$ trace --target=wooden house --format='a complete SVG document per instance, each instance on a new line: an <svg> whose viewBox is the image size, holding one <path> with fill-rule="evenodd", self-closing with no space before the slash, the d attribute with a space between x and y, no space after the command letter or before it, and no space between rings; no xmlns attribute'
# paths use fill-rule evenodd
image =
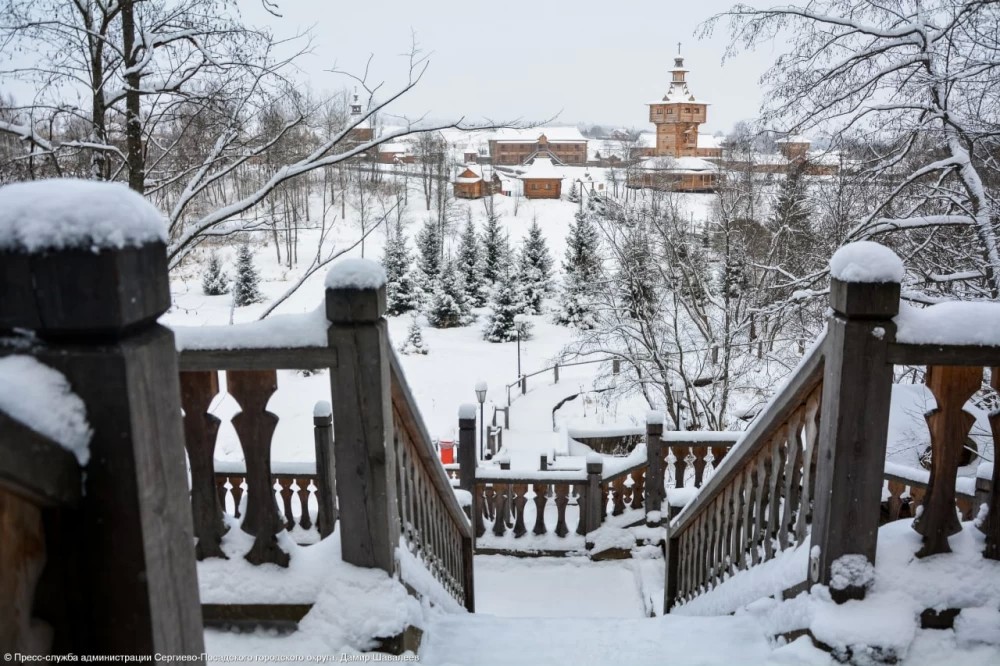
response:
<svg viewBox="0 0 1000 666"><path fill-rule="evenodd" d="M490 153L494 165L521 165L529 163L537 157L547 158L559 164L581 166L586 165L588 140L574 127L545 127L526 130L518 129L502 129L496 132L489 141Z"/></svg>
<svg viewBox="0 0 1000 666"><path fill-rule="evenodd" d="M718 165L703 158L690 156L681 158L662 157L650 158L639 163L628 172L626 186L632 188L644 188L669 191L696 192L714 192L718 183Z"/></svg>
<svg viewBox="0 0 1000 666"><path fill-rule="evenodd" d="M495 172L488 176L484 175L480 166L473 164L467 164L454 180L453 185L454 194L455 198L476 199L501 192L501 181Z"/></svg>
<svg viewBox="0 0 1000 666"><path fill-rule="evenodd" d="M551 159L547 157L537 157L524 173L520 174L518 177L522 184L524 196L530 199L559 199L561 195L561 187L564 177L555 167Z"/></svg>

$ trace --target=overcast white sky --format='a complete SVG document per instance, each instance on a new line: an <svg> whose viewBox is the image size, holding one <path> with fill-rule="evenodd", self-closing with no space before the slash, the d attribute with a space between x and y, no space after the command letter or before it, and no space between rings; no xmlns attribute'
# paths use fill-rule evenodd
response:
<svg viewBox="0 0 1000 666"><path fill-rule="evenodd" d="M374 77L390 84L406 71L406 62L397 55L408 50L413 30L422 49L430 53L431 65L421 85L393 107L397 112L441 119L454 117L539 120L558 114L560 123L601 123L649 129L645 103L665 94L678 41L682 42L692 93L711 103L704 131L728 131L736 121L754 116L760 104L759 76L780 52L780 45L722 63L727 37L721 30L712 39L698 40L692 35L703 20L734 5L734 0L701 0L697 2L620 0L507 0L503 2L434 0L278 0L281 19L263 12L259 0L241 2L245 18L252 23L268 23L278 37L311 27L315 42L313 54L302 60L304 74L318 90L333 90L347 83L324 72L333 66L361 73L369 54L374 54ZM773 3L760 1L746 4L769 5Z"/></svg>

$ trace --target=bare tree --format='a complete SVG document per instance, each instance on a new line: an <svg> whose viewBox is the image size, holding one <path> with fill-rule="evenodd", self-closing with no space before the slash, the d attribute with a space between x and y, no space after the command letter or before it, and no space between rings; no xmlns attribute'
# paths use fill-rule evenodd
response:
<svg viewBox="0 0 1000 666"><path fill-rule="evenodd" d="M919 272L950 285L959 279L964 286L955 293L973 297L1000 298L1000 249L997 242L996 182L983 174L997 165L996 140L1000 121L1000 6L983 0L901 0L889 3L872 0L813 0L803 7L786 6L763 10L740 5L710 20L702 29L709 34L721 19L728 21L732 38L730 54L765 43L790 45L763 78L767 88L764 124L775 129L799 131L817 129L829 131L836 146L853 135L869 136L866 152L857 167L874 186L889 185L883 197L853 220L842 241L889 238ZM800 286L811 286L826 277L823 269L791 281ZM923 284L923 291L936 291L933 284Z"/></svg>

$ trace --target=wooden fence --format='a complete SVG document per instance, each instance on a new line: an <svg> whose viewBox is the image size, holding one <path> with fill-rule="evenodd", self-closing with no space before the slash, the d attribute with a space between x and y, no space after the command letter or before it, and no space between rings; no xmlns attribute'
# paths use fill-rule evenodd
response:
<svg viewBox="0 0 1000 666"><path fill-rule="evenodd" d="M830 299L832 310L825 339L820 340L695 498L668 527L664 609L682 604L721 585L733 575L771 559L784 550L810 543L810 566L790 592L830 582L831 566L842 555L861 554L874 563L879 522L900 516L904 488L910 487L908 510L923 507L914 525L925 541L920 557L949 551L947 537L959 531L956 504L970 515L969 497L956 492L956 472L972 419L961 409L971 395L982 387L983 367L991 368L992 388L1000 387L1000 349L994 347L899 343L894 338L899 299L899 284L855 284L832 280ZM925 484L884 474L884 468L893 365L927 365L927 383L939 406L927 419L931 434L933 467ZM996 466L991 484L981 483L975 501L989 505L989 517L981 528L986 534L986 557L997 559L1000 539ZM864 596L863 586L831 591L838 601ZM888 516L883 516L882 491L887 482L889 491ZM995 443L1000 439L1000 417L991 416Z"/></svg>
<svg viewBox="0 0 1000 666"><path fill-rule="evenodd" d="M192 496L199 558L221 556L222 512L229 494L235 507L247 503L240 527L256 539L246 558L254 564L269 563L287 565L288 555L282 551L275 536L280 530L309 529L316 524L320 539L329 536L339 519L343 559L353 564L400 573L396 547L406 548L427 568L446 591L469 610L474 610L472 527L455 496L389 342L384 316L385 289L342 288L326 290L327 346L285 348L228 341L223 349L202 342L197 349L182 349L179 356L185 408L186 442L191 460ZM278 369L329 369L331 410L317 410L314 417L315 467L271 463L272 438L280 416L267 411L268 400L277 389ZM233 424L244 452L245 468L215 470L214 453L219 422L207 409L219 391L218 372L225 372L227 391L242 407ZM315 519L310 511L311 500L317 504ZM204 328L197 333L205 341Z"/></svg>

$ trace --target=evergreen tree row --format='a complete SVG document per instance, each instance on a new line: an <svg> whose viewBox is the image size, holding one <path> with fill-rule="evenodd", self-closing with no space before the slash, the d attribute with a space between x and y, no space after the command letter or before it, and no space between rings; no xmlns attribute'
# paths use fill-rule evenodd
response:
<svg viewBox="0 0 1000 666"><path fill-rule="evenodd" d="M244 243L238 249L235 277L231 286L228 277L224 271L218 253L213 251L210 255L208 265L202 279L203 294L214 296L232 293L234 304L240 307L260 302L264 299L260 291L260 276L253 262L253 253L248 243Z"/></svg>

